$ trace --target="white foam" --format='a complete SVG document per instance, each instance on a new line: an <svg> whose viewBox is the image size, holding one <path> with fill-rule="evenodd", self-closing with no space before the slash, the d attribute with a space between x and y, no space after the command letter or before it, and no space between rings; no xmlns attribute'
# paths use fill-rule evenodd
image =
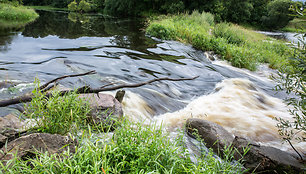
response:
<svg viewBox="0 0 306 174"><path fill-rule="evenodd" d="M257 89L253 83L248 80L235 78L237 79L227 79L216 85L216 92L211 94L199 97L188 104L184 109L171 113L167 113L153 118L156 122L165 124L171 131L178 127L183 127L188 118L199 118L211 121L220 125L230 132L238 136L247 137L262 144L271 146L286 150L291 149L290 145L283 144L277 130L275 117L280 117L284 119L292 119L292 117L288 111L288 107L282 100L272 97ZM293 142L298 149L305 150L305 143Z"/></svg>

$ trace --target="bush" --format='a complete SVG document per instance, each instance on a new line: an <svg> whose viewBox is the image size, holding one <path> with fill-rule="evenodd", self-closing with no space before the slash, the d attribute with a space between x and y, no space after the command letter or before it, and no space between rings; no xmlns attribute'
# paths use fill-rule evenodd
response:
<svg viewBox="0 0 306 174"><path fill-rule="evenodd" d="M83 12L89 12L91 10L91 6L90 3L86 2L85 0L81 0L79 3L78 7L78 11Z"/></svg>
<svg viewBox="0 0 306 174"><path fill-rule="evenodd" d="M78 5L76 1L71 2L68 6L68 10L74 12L78 10Z"/></svg>
<svg viewBox="0 0 306 174"><path fill-rule="evenodd" d="M267 15L262 17L262 21L264 26L271 29L276 29L284 27L289 23L289 21L293 19L293 17L289 15L291 13L289 9L292 4L292 1L290 0L275 0L268 3L267 8Z"/></svg>

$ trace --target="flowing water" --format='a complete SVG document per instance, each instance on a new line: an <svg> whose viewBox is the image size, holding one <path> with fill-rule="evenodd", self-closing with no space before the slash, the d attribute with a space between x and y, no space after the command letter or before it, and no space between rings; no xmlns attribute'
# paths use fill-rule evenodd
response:
<svg viewBox="0 0 306 174"><path fill-rule="evenodd" d="M121 84L126 83L137 83L159 77L169 77L176 78L200 76L196 79L191 81L170 82L166 81L158 82L138 88L127 90L123 103L125 113L131 120L148 123L152 121L165 124L170 131L183 126L186 119L193 117L202 118L218 123L234 134L248 137L263 144L271 145L283 149L290 149L287 145L281 144L275 125L274 117L291 118L283 101L286 96L285 92L275 92L273 89L275 85L269 78L269 74L274 72L264 66L260 66L260 71L254 72L235 68L222 61L211 62L202 51L195 50L189 45L173 41L163 41L146 36L144 30L145 22L137 19L121 19L96 15L87 16L77 15L60 12L46 12L40 11L40 19L25 27L22 31L1 33L0 38L0 81L13 81L19 84L13 91L6 88L0 89L0 99L12 97L24 89L28 88L37 76L43 82L67 74L81 73L96 69L96 75L65 79L60 84L70 88L79 87L85 84L95 87L99 87L111 83ZM1 116L13 110L9 108L1 108ZM305 150L305 143L295 143L300 150Z"/></svg>

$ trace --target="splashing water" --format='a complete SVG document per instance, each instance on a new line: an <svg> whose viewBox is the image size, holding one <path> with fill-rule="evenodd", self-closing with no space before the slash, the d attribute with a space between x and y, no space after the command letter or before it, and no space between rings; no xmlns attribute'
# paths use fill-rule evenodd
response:
<svg viewBox="0 0 306 174"><path fill-rule="evenodd" d="M153 114L152 110L142 98L136 94L129 92L123 103L124 110L126 115L129 115L133 121L139 121L148 123L148 119L159 124L166 125L167 129L174 132L176 128L182 128L188 118L199 118L217 123L222 126L228 131L234 134L234 135L248 138L263 145L275 147L284 150L293 151L289 145L283 143L276 127L277 121L273 118L280 117L284 119L292 119L292 117L288 111L288 106L280 99L269 96L257 88L254 83L246 79L236 78L227 79L216 85L215 92L208 95L204 95L190 102L184 109L171 113L166 113L152 118ZM305 149L305 142L298 142L292 141L296 148L303 152Z"/></svg>

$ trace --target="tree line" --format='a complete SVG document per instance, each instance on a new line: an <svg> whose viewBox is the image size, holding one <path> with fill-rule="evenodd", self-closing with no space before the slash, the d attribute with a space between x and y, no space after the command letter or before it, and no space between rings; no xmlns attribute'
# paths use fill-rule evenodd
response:
<svg viewBox="0 0 306 174"><path fill-rule="evenodd" d="M215 19L217 22L224 21L239 23L249 24L269 29L275 29L283 27L293 18L290 14L289 8L293 5L301 7L303 6L303 2L295 2L291 0L43 0L45 1L37 0L23 0L24 5L38 5L45 6L45 5L62 8L68 8L72 11L85 12L102 12L110 15L123 16L141 16L145 14L171 14L187 12L191 12L195 10L209 12L215 15Z"/></svg>

